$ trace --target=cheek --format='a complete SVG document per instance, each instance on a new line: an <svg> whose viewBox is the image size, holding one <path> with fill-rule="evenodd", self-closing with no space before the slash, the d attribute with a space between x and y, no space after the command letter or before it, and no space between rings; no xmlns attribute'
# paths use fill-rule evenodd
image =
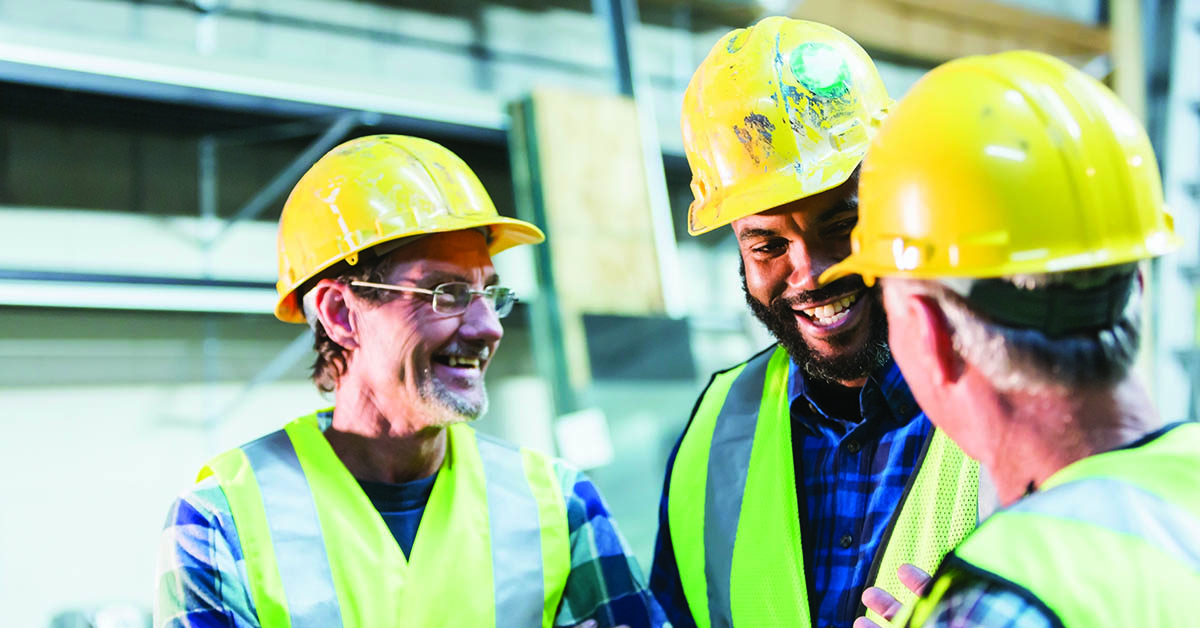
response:
<svg viewBox="0 0 1200 628"><path fill-rule="evenodd" d="M888 322L888 341L890 350L894 360L909 381L910 372L914 377L919 377L923 368L923 355L919 349L917 340L910 325L901 317L889 312L887 316Z"/></svg>
<svg viewBox="0 0 1200 628"><path fill-rule="evenodd" d="M442 317L428 317L420 320L416 320L410 329L411 339L409 345L415 351L422 355L428 356L434 353L453 338L460 325L460 318L454 317Z"/></svg>
<svg viewBox="0 0 1200 628"><path fill-rule="evenodd" d="M380 361L389 362L406 359L413 354L420 355L426 328L431 326L418 314L398 307L388 311L376 310L370 320L366 320L361 336L373 355Z"/></svg>
<svg viewBox="0 0 1200 628"><path fill-rule="evenodd" d="M846 235L833 239L830 246L829 255L835 263L842 261L850 255L852 251L851 242L849 232Z"/></svg>
<svg viewBox="0 0 1200 628"><path fill-rule="evenodd" d="M769 304L771 300L785 291L788 270L786 266L786 258L781 257L765 261L749 260L745 262L745 276L747 289L751 295L763 304Z"/></svg>

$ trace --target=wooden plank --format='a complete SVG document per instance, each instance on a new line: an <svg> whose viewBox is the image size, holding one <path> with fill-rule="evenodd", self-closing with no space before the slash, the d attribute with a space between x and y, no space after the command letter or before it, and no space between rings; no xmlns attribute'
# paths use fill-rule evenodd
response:
<svg viewBox="0 0 1200 628"><path fill-rule="evenodd" d="M944 0L887 0L885 2L925 12L931 16L940 16L957 24L970 25L970 30L987 29L1029 34L1031 40L1054 40L1073 47L1101 54L1108 50L1109 40L1107 29L1048 14L1031 11L1020 7L984 0L956 0L948 2Z"/></svg>
<svg viewBox="0 0 1200 628"><path fill-rule="evenodd" d="M826 23L848 34L871 53L899 55L934 65L957 57L1019 48L1037 50L1058 56L1077 64L1108 53L1112 44L1109 29L987 0L803 0L791 13L792 17ZM751 5L713 0L696 0L689 3L697 12L734 25L754 23L760 15ZM679 0L641 0L645 3L664 6L682 4Z"/></svg>
<svg viewBox="0 0 1200 628"><path fill-rule="evenodd" d="M664 307L636 108L630 97L544 89L533 91L534 119L544 198L558 293L562 304L585 312L616 314L661 314Z"/></svg>
<svg viewBox="0 0 1200 628"><path fill-rule="evenodd" d="M539 255L546 255L545 274L551 278L554 309L545 315L557 318L538 342L559 343L545 360L554 363L556 388L585 389L591 378L583 314L661 315L665 310L636 105L630 98L611 94L595 94L555 89L538 89L515 108L514 120L533 132L520 131L523 143L513 164L527 164L529 172L515 171L514 177L526 197L523 204L538 205L537 219L548 235ZM559 413L573 410L570 397L556 392Z"/></svg>
<svg viewBox="0 0 1200 628"><path fill-rule="evenodd" d="M1146 105L1146 68L1142 51L1142 26L1139 3L1135 0L1108 0L1110 4L1113 30L1112 55L1114 74L1112 85L1114 90L1123 101L1144 124Z"/></svg>

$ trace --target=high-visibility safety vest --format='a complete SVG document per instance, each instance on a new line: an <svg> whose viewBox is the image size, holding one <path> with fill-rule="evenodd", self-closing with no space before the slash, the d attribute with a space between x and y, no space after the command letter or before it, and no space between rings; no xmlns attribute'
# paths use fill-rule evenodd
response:
<svg viewBox="0 0 1200 628"><path fill-rule="evenodd" d="M699 627L811 626L793 459L788 389L789 357L781 346L715 376L700 400L677 453L670 480L668 510L669 529L688 606ZM894 514L880 553L876 556L867 580L904 599L907 588L901 585L896 572L902 563L912 563L929 571L976 526L978 519L979 466L936 429L927 441L916 473L909 481L902 507Z"/></svg>
<svg viewBox="0 0 1200 628"><path fill-rule="evenodd" d="M434 626L551 626L569 573L570 553L565 502L550 458L479 435L465 425L449 426L447 449L407 559L386 523L324 437L313 414L292 421L285 428L214 458L200 473L200 479L214 474L228 499L245 558L248 586L263 628Z"/></svg>
<svg viewBox="0 0 1200 628"><path fill-rule="evenodd" d="M1041 490L992 516L946 558L926 596L917 602L907 625L922 626L949 588L966 577L1014 584L1022 594L1065 628L1196 626L1198 622L1194 596L1200 591L1200 425L1193 423L1179 425L1140 447L1118 450L1086 458L1064 468L1042 484Z"/></svg>

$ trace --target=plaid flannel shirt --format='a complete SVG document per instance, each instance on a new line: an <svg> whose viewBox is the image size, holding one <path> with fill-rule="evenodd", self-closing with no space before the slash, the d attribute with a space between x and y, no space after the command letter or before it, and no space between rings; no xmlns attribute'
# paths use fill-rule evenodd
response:
<svg viewBox="0 0 1200 628"><path fill-rule="evenodd" d="M1002 584L978 579L971 579L954 585L936 606L923 628L1050 628L1058 624L1057 618L1048 617L1039 606L1032 603L1014 590Z"/></svg>

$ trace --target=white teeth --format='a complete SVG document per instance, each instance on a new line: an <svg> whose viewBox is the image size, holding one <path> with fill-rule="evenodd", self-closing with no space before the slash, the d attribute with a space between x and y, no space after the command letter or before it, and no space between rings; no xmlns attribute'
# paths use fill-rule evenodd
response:
<svg viewBox="0 0 1200 628"><path fill-rule="evenodd" d="M814 318L814 321L823 326L831 325L838 322L847 316L848 314L844 309L827 317L818 317Z"/></svg>
<svg viewBox="0 0 1200 628"><path fill-rule="evenodd" d="M857 294L853 294L828 304L808 309L801 309L805 314L819 323L826 324L840 320L845 315L837 316L841 313L857 300Z"/></svg>

